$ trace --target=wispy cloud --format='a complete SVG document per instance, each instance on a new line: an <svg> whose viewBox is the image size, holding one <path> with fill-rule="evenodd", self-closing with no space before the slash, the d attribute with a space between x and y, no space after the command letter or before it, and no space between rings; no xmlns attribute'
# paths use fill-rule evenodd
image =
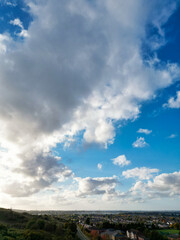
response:
<svg viewBox="0 0 180 240"><path fill-rule="evenodd" d="M176 96L177 97L171 97L168 101L168 103L163 104L163 107L166 108L173 108L177 109L180 108L180 91L177 91Z"/></svg>
<svg viewBox="0 0 180 240"><path fill-rule="evenodd" d="M24 29L24 27L20 19L18 18L15 19L10 21L10 24L17 26L22 30L18 33L16 34L19 36L23 37L27 37L28 35L28 31Z"/></svg>
<svg viewBox="0 0 180 240"><path fill-rule="evenodd" d="M10 37L6 34L0 34L0 54L5 54L7 50L8 46L11 41Z"/></svg>
<svg viewBox="0 0 180 240"><path fill-rule="evenodd" d="M151 131L153 130L144 129L140 128L137 132L139 133L143 133L147 135L153 132Z"/></svg>
<svg viewBox="0 0 180 240"><path fill-rule="evenodd" d="M102 168L102 164L100 163L99 164L98 162L97 167L100 171Z"/></svg>
<svg viewBox="0 0 180 240"><path fill-rule="evenodd" d="M11 1L13 0L9 1L11 0L7 1L9 0L4 0L4 4L6 4L8 6L12 7L16 7L17 5L17 4L16 0Z"/></svg>
<svg viewBox="0 0 180 240"><path fill-rule="evenodd" d="M138 178L142 180L143 179L149 179L153 177L153 174L157 173L160 171L157 169L152 169L145 167L143 167L139 168L137 167L132 169L124 171L123 171L122 175L126 178Z"/></svg>
<svg viewBox="0 0 180 240"><path fill-rule="evenodd" d="M177 137L179 135L175 134L170 134L172 135L168 136L168 138L172 139Z"/></svg>

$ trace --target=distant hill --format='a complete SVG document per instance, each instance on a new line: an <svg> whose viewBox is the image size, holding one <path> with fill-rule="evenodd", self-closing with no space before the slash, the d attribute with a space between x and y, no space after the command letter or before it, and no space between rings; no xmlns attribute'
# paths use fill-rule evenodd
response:
<svg viewBox="0 0 180 240"><path fill-rule="evenodd" d="M9 226L23 227L24 227L31 217L31 215L27 213L19 213L14 211L10 209L8 209L0 208L0 223L7 224Z"/></svg>
<svg viewBox="0 0 180 240"><path fill-rule="evenodd" d="M47 215L32 215L26 212L20 212L14 211L10 209L6 209L0 208L0 240L69 240L78 239L76 234L77 230L76 228L76 224L70 220L64 221L57 216Z"/></svg>

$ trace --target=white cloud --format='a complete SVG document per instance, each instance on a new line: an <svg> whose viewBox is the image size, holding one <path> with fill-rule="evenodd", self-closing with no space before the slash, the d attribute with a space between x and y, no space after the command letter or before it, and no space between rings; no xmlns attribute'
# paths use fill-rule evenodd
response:
<svg viewBox="0 0 180 240"><path fill-rule="evenodd" d="M168 103L166 103L162 106L164 107L171 108L176 108L174 109L180 108L180 91L177 91L176 95L177 95L175 99L175 97L171 97L168 101Z"/></svg>
<svg viewBox="0 0 180 240"><path fill-rule="evenodd" d="M171 135L167 137L171 139L178 137L177 136L177 134L171 134Z"/></svg>
<svg viewBox="0 0 180 240"><path fill-rule="evenodd" d="M165 193L169 196L178 195L180 195L180 172L176 172L172 173L168 173L170 174L164 173L159 175L154 178L153 181L149 181L147 185L149 189L154 191L161 192L167 192Z"/></svg>
<svg viewBox="0 0 180 240"><path fill-rule="evenodd" d="M136 138L138 139L132 144L134 148L143 148L147 146L148 146L148 142L147 144L144 138L145 137L138 137L140 138Z"/></svg>
<svg viewBox="0 0 180 240"><path fill-rule="evenodd" d="M9 165L3 162L0 164L0 168L2 171L2 176L0 185L0 189L4 192L9 194L14 197L23 197L28 196L50 186L55 182L59 182L59 183L64 181L68 178L73 177L74 175L71 170L62 163L60 158L55 157L49 154L45 154L36 155L36 153L32 153L30 156L29 152L27 155L23 154L23 163L20 158L15 157L14 162L12 159ZM1 160L5 160L11 155L7 152L1 152L0 156Z"/></svg>
<svg viewBox="0 0 180 240"><path fill-rule="evenodd" d="M16 7L17 5L17 4L16 0L11 1L5 0L3 2L3 4L4 4L11 7Z"/></svg>
<svg viewBox="0 0 180 240"><path fill-rule="evenodd" d="M151 131L153 130L144 129L140 128L137 132L139 133L143 133L147 135L153 132Z"/></svg>
<svg viewBox="0 0 180 240"><path fill-rule="evenodd" d="M102 164L98 163L97 166L97 167L100 171L102 168Z"/></svg>
<svg viewBox="0 0 180 240"><path fill-rule="evenodd" d="M172 173L164 173L157 176L152 180L147 182L137 181L134 186L130 189L131 194L134 196L138 195L140 198L145 200L167 198L173 198L177 196L180 196L180 172L176 172Z"/></svg>
<svg viewBox="0 0 180 240"><path fill-rule="evenodd" d="M15 19L10 21L10 24L18 26L23 29L23 25L19 18L17 18Z"/></svg>
<svg viewBox="0 0 180 240"><path fill-rule="evenodd" d="M15 19L10 21L10 24L20 27L21 30L22 31L16 34L22 37L27 37L28 35L28 31L24 29L23 25L20 19L18 18Z"/></svg>
<svg viewBox="0 0 180 240"><path fill-rule="evenodd" d="M114 123L123 120L134 120L139 116L141 103L153 97L158 89L162 89L174 83L179 75L179 67L175 64L167 64L159 62L160 69L153 65L144 63L142 52L142 41L146 40L145 31L147 24L151 23L156 28L164 24L173 12L170 1L166 0L161 2L153 1L145 5L141 1L97 1L92 5L91 1L73 0L47 0L43 1L37 0L33 1L29 0L29 11L34 18L27 32L29 37L20 42L15 41L5 34L0 34L0 145L8 151L1 154L1 169L3 169L3 180L1 184L1 189L14 196L14 185L24 181L18 192L18 196L24 196L41 190L61 181L65 178L73 175L70 169L66 168L56 157L49 155L50 149L60 142L72 142L74 136L80 132L84 133L83 138L88 144L97 143L105 147L113 143L115 136L115 130ZM11 23L20 27L23 35L23 23L15 18ZM156 4L161 11L156 11Z"/></svg>
<svg viewBox="0 0 180 240"><path fill-rule="evenodd" d="M98 122L95 125L94 121L94 119L92 123L90 123L90 127L87 127L87 128L84 134L84 138L87 143L92 143L94 142L102 144L107 148L107 144L109 143L110 144L112 143L115 135L114 128L111 122L108 122L100 119L100 120L97 119ZM88 116L90 113L89 111ZM86 121L88 121L87 119Z"/></svg>
<svg viewBox="0 0 180 240"><path fill-rule="evenodd" d="M10 42L10 37L6 34L0 34L0 54L5 54L7 50L9 42Z"/></svg>
<svg viewBox="0 0 180 240"><path fill-rule="evenodd" d="M125 155L121 155L113 159L112 160L114 165L118 165L123 167L124 166L128 165L132 162L128 160L127 160Z"/></svg>
<svg viewBox="0 0 180 240"><path fill-rule="evenodd" d="M157 169L152 169L144 167L138 168L137 166L136 168L128 170L122 172L122 175L126 178L138 178L142 180L143 179L149 179L153 177L153 174L157 173L160 171Z"/></svg>
<svg viewBox="0 0 180 240"><path fill-rule="evenodd" d="M79 186L78 190L77 195L80 196L96 195L113 194L115 193L115 188L118 181L116 176L112 176L114 177L108 177L90 178L91 177L83 178L76 178L76 179L78 182Z"/></svg>

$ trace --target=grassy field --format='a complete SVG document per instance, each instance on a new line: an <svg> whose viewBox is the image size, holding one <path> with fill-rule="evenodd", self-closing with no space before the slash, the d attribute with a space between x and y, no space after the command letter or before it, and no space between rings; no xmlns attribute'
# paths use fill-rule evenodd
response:
<svg viewBox="0 0 180 240"><path fill-rule="evenodd" d="M164 235L170 235L177 234L178 235L180 231L180 230L170 229L166 229L162 230L159 230L160 233Z"/></svg>

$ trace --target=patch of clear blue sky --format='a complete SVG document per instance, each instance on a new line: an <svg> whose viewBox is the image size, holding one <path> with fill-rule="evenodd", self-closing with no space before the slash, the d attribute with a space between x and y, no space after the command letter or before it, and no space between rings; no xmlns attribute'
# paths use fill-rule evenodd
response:
<svg viewBox="0 0 180 240"><path fill-rule="evenodd" d="M180 6L170 18L168 22L164 25L164 27L166 31L166 38L168 41L168 42L163 48L159 49L158 53L158 57L163 60L168 61L176 62L180 63L180 30L179 26L180 20Z"/></svg>
<svg viewBox="0 0 180 240"><path fill-rule="evenodd" d="M23 0L16 0L12 1L2 0L4 1L0 1L0 33L4 33L5 32L9 33L12 37L16 39L17 37L15 33L20 32L20 28L9 23L11 22L9 21L19 18L23 24L24 28L24 29L28 29L30 23L33 19L29 12L29 8L28 7ZM6 3L8 2L9 4Z"/></svg>

